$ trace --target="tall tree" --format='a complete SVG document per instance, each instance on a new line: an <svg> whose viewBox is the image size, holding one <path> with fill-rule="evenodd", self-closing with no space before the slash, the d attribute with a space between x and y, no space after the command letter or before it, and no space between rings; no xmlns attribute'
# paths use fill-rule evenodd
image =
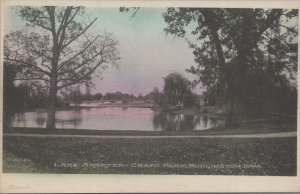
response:
<svg viewBox="0 0 300 194"><path fill-rule="evenodd" d="M4 59L16 65L19 69L17 75L17 79L28 82L38 82L42 84L42 87L46 88L48 95L48 109L47 128L55 128L55 106L58 91L64 88L72 87L74 85L89 82L94 77L101 74L103 70L110 66L116 66L120 58L117 48L118 42L108 33L101 34L95 33L89 33L97 18L92 19L86 14L83 7L57 7L53 6L37 7L20 6L16 8L18 15L26 24L27 28L14 32L9 33L5 37L5 42Z"/></svg>
<svg viewBox="0 0 300 194"><path fill-rule="evenodd" d="M15 97L16 88L14 84L14 79L16 75L14 67L10 64L6 63L4 63L3 68L3 128L4 130L8 130L11 125L11 116L12 118L15 102L14 102L16 95Z"/></svg>
<svg viewBox="0 0 300 194"><path fill-rule="evenodd" d="M168 103L172 105L183 105L183 102L186 96L185 97L186 94L191 93L191 82L178 73L171 73L166 77L164 79L164 94L166 98Z"/></svg>
<svg viewBox="0 0 300 194"><path fill-rule="evenodd" d="M297 53L295 50L297 43L297 31L296 26L287 26L286 23L293 18L298 16L298 10L264 9L215 9L193 8L169 8L164 15L165 20L168 25L166 32L181 37L188 37L187 33L188 29L192 29L191 34L196 36L197 42L189 41L190 47L194 50L195 60L198 66L192 66L188 71L199 76L197 82L201 82L207 89L209 94L216 93L219 98L219 102L227 104L227 112L226 125L229 127L238 126L243 116L242 110L246 103L245 99L247 87L247 82L254 69L261 65L261 69L265 69L270 62L273 66L280 61L281 68L277 68L275 73L281 75L285 72L294 71L297 67ZM276 46L286 49L280 49L281 54L277 55L269 49Z"/></svg>
<svg viewBox="0 0 300 194"><path fill-rule="evenodd" d="M156 87L154 87L152 92L151 92L153 100L155 105L158 105L160 100L161 96L159 89Z"/></svg>

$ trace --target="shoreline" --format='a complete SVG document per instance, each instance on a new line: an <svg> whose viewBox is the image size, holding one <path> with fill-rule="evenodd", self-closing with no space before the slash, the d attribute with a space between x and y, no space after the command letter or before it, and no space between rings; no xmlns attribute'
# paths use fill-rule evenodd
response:
<svg viewBox="0 0 300 194"><path fill-rule="evenodd" d="M56 107L56 111L63 111L80 110L85 109L104 108L112 108L117 107L126 109L129 108L148 108L152 110L152 111L165 112L172 114L180 114L198 116L206 116L215 118L219 119L223 119L225 115L221 114L209 112L207 113L201 113L197 110L193 108L188 108L174 109L168 108L170 109L165 108L155 107L155 105L151 104L136 104L138 105L132 104L109 104L109 105L89 106L70 106L60 107ZM35 109L28 109L18 113L33 112L46 112L48 111L44 108L39 108Z"/></svg>
<svg viewBox="0 0 300 194"><path fill-rule="evenodd" d="M217 127L204 130L174 131L154 131L132 130L114 130L96 129L98 130L92 129L74 129L76 128L64 129L60 128L52 129L28 127L12 127L3 131L4 134L16 133L29 134L29 133L36 134L54 134L77 135L122 135L127 136L125 135L140 136L168 136L172 135L176 136L189 135L230 135L253 134L273 133L286 132L290 132L297 131L297 126L293 124L288 124L286 123L282 125L276 125L272 123L260 122L262 123L258 123L250 124L236 128L227 128Z"/></svg>

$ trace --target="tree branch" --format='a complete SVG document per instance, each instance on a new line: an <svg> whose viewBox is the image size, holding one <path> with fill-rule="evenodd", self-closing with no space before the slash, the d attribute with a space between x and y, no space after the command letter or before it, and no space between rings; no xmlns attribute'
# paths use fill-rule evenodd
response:
<svg viewBox="0 0 300 194"><path fill-rule="evenodd" d="M135 17L138 12L140 8L141 7L137 7L133 14L131 15L131 19L133 19Z"/></svg>
<svg viewBox="0 0 300 194"><path fill-rule="evenodd" d="M67 42L66 44L62 45L62 50L65 48L79 37L91 27L93 23L98 19L96 17L87 27L76 36L72 39Z"/></svg>
<svg viewBox="0 0 300 194"><path fill-rule="evenodd" d="M51 61L51 57L47 56L44 54L36 50L32 49L31 50L31 51L39 55L44 57L50 61Z"/></svg>
<svg viewBox="0 0 300 194"><path fill-rule="evenodd" d="M91 58L81 64L70 70L67 70L63 72L59 73L59 75L63 75L68 72L73 71L75 71L80 68L87 64L95 58L100 55L102 54L100 53L98 53Z"/></svg>
<svg viewBox="0 0 300 194"><path fill-rule="evenodd" d="M44 70L39 67L33 65L27 62L15 59L5 58L3 59L11 61L13 62L22 63L23 65L18 64L21 66L23 66L23 67L32 69L45 74L49 76L50 76L50 72Z"/></svg>
<svg viewBox="0 0 300 194"><path fill-rule="evenodd" d="M264 23L264 25L261 25L259 29L259 30L254 38L255 41L253 41L254 43L258 41L263 33L269 28L270 28L270 27L274 21L280 18L282 14L282 10L281 10L276 9L272 10L270 14L267 17Z"/></svg>
<svg viewBox="0 0 300 194"><path fill-rule="evenodd" d="M40 80L48 82L50 81L44 78L40 78L38 77L36 78L16 78L14 79L15 81L20 80L24 81L31 80Z"/></svg>
<svg viewBox="0 0 300 194"><path fill-rule="evenodd" d="M270 40L272 40L272 38L265 33L261 34L265 36Z"/></svg>
<svg viewBox="0 0 300 194"><path fill-rule="evenodd" d="M48 27L36 22L35 24L34 21L36 20L31 19L33 20L28 19L29 22L33 23L38 26L40 26L40 27L49 31L51 31L51 28Z"/></svg>
<svg viewBox="0 0 300 194"><path fill-rule="evenodd" d="M72 17L71 17L69 21L67 21L67 25L70 24L71 20L72 22L74 18L77 14L80 9L80 7L77 7L77 8L75 12Z"/></svg>
<svg viewBox="0 0 300 194"><path fill-rule="evenodd" d="M84 75L74 80L69 83L67 83L64 85L58 86L57 88L58 90L63 88L66 87L73 85L77 83L82 80L83 80L92 74L103 62L106 62L102 59L101 61L88 72Z"/></svg>
<svg viewBox="0 0 300 194"><path fill-rule="evenodd" d="M54 10L56 9L49 6L46 6L46 9L50 18L51 26L51 30L49 30L53 33L52 34L54 40L53 40L54 42L57 37L56 30L55 21Z"/></svg>
<svg viewBox="0 0 300 194"><path fill-rule="evenodd" d="M64 16L64 20L62 22L60 26L62 30L62 32L60 36L60 39L58 44L61 49L63 42L65 39L65 37L66 29L69 23L68 24L68 19L70 16L72 9L71 7L68 7L65 12ZM57 32L58 38L59 36L59 32ZM58 31L60 31L59 29Z"/></svg>
<svg viewBox="0 0 300 194"><path fill-rule="evenodd" d="M282 27L283 27L292 32L293 33L297 34L297 31L292 28L286 26L281 24L278 25Z"/></svg>
<svg viewBox="0 0 300 194"><path fill-rule="evenodd" d="M59 27L57 31L58 36L59 35L61 30L65 24L67 20L68 11L66 11L70 8L68 6L65 11L61 22Z"/></svg>
<svg viewBox="0 0 300 194"><path fill-rule="evenodd" d="M62 68L62 65L63 67L65 63L66 64L72 60L74 59L81 54L83 54L96 40L99 36L95 36L97 37L92 41L81 51L76 54L72 57L68 59L67 60L62 62L61 64L62 64L58 69L58 70Z"/></svg>

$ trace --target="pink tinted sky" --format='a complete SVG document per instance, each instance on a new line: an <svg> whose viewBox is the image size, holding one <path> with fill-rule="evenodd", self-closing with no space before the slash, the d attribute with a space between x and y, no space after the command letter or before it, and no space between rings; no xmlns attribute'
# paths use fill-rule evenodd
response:
<svg viewBox="0 0 300 194"><path fill-rule="evenodd" d="M191 81L196 77L184 71L192 65L195 65L194 58L192 51L188 46L184 39L175 38L169 34L168 37L164 31L166 24L162 16L166 9L162 8L143 8L138 12L134 18L130 17L131 13L121 13L118 8L89 8L85 10L93 17L98 17L94 27L99 32L112 32L114 36L119 42L119 49L121 56L118 69L115 68L106 70L103 74L101 79L94 79L95 87L91 92L94 93L100 92L102 93L119 91L125 93L131 93L137 95L141 94L145 95L157 87L162 91L163 85L163 78L172 72L178 72L182 74ZM10 9L7 14L8 18L6 25L6 31L13 31L21 28L25 25L18 17L14 11ZM201 93L201 89L198 85L195 89L195 93Z"/></svg>
<svg viewBox="0 0 300 194"><path fill-rule="evenodd" d="M157 87L161 90L163 87L163 78L172 72L177 72L181 73L191 81L196 77L184 71L192 65L195 65L194 58L192 51L188 46L184 39L179 39L172 36L167 36L164 30L166 24L162 16L166 9L150 8L142 8L133 19L129 18L131 13L120 13L118 9L91 9L92 14L99 18L99 29L105 29L113 33L120 43L119 49L121 54L120 69L110 69L103 74L103 80L96 83L95 91L104 92L111 92L118 91L136 94L146 94L153 90L153 87ZM200 94L200 88L196 87L195 91Z"/></svg>

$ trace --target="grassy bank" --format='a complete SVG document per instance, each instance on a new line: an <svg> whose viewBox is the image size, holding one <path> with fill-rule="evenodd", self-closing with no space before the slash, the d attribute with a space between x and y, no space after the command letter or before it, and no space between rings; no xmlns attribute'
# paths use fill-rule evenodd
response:
<svg viewBox="0 0 300 194"><path fill-rule="evenodd" d="M26 172L55 173L86 173L151 174L176 174L231 175L279 175L292 176L296 175L296 138L245 139L224 139L220 138L216 139L197 138L175 139L108 139L82 138L16 137L4 137L4 159L3 168L4 172Z"/></svg>

